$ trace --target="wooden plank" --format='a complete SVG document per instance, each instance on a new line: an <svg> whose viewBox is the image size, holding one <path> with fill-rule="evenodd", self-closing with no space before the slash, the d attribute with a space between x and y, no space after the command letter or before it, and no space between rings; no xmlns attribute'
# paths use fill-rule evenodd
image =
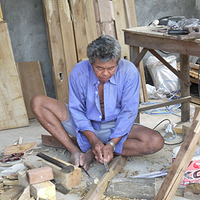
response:
<svg viewBox="0 0 200 200"><path fill-rule="evenodd" d="M171 200L173 197L178 187L179 186L185 172L196 150L199 145L200 139L200 115L199 113L196 119L192 124L189 132L186 136L184 142L183 142L175 160L172 165L158 192L155 198L155 200Z"/></svg>
<svg viewBox="0 0 200 200"><path fill-rule="evenodd" d="M5 21L1 21L3 22L0 22L0 31L1 35L0 40L0 89L1 93L0 100L0 130L12 128L15 128L29 125L29 122L27 114L21 88L19 79L15 63L9 34L7 24Z"/></svg>
<svg viewBox="0 0 200 200"><path fill-rule="evenodd" d="M181 91L181 97L185 97L190 95L190 84L189 67L189 55L186 55L180 54L180 72L185 79L185 81L182 80L184 79L180 79ZM190 120L190 103L188 102L181 104L181 121L186 122ZM189 84L186 84L187 82ZM185 82L186 80L186 83Z"/></svg>
<svg viewBox="0 0 200 200"><path fill-rule="evenodd" d="M43 3L45 16L48 35L49 45L51 60L53 77L56 94L56 98L62 102L68 102L68 89L67 91L68 86L68 82L66 65L65 60L64 49L63 45L61 27L60 23L60 19L58 9L58 4L57 0L43 0Z"/></svg>
<svg viewBox="0 0 200 200"><path fill-rule="evenodd" d="M0 21L3 21L3 15L1 5L1 1L0 3Z"/></svg>
<svg viewBox="0 0 200 200"><path fill-rule="evenodd" d="M86 195L83 200L98 200L102 199L102 197L108 185L108 183L122 168L126 162L127 158L128 157L117 156L112 162L109 166L109 170L111 171L105 173L100 180L97 185L90 190L89 191Z"/></svg>
<svg viewBox="0 0 200 200"><path fill-rule="evenodd" d="M43 145L52 147L57 148L67 149L58 141L58 140L51 135L43 134L41 135L42 143Z"/></svg>
<svg viewBox="0 0 200 200"><path fill-rule="evenodd" d="M85 11L84 9L85 16L84 20L86 28L87 41L88 45L90 43L98 37L97 32L97 30L95 18L94 7L93 0L84 0L84 5Z"/></svg>
<svg viewBox="0 0 200 200"><path fill-rule="evenodd" d="M111 22L112 20L110 4L110 0L98 0L97 3L98 1L99 15L99 22L102 23L107 22Z"/></svg>
<svg viewBox="0 0 200 200"><path fill-rule="evenodd" d="M126 19L124 4L123 0L113 0L114 15L115 19L115 24L117 39L118 40L120 45L121 45L122 51L122 58L130 59L130 55L129 46L124 43L124 38L123 29L127 28Z"/></svg>
<svg viewBox="0 0 200 200"><path fill-rule="evenodd" d="M24 99L27 112L29 119L35 118L35 116L32 111L30 106L30 102L33 96L41 94L42 95L46 95L46 91L43 78L40 62L38 61L34 61L30 62L25 62L17 63L17 67L19 75L22 91Z"/></svg>
<svg viewBox="0 0 200 200"><path fill-rule="evenodd" d="M32 142L34 143L25 143L16 145L6 146L5 150L4 151L4 155L9 155L17 153L23 153L32 149L37 146L36 142Z"/></svg>
<svg viewBox="0 0 200 200"><path fill-rule="evenodd" d="M100 35L109 35L115 38L116 38L116 34L115 30L114 21L110 22L98 23L97 21L97 25L99 25L100 29Z"/></svg>
<svg viewBox="0 0 200 200"><path fill-rule="evenodd" d="M88 44L87 39L86 28L85 23L83 23L84 18L85 18L84 14L85 10L84 6L84 2L80 0L69 0L72 12L73 25L75 33L76 48L78 59L78 61L81 61L82 59L87 57L87 54L86 49Z"/></svg>
<svg viewBox="0 0 200 200"><path fill-rule="evenodd" d="M72 22L70 9L68 1L62 0L56 0L58 1L58 5L60 21L61 25L62 39L64 50L65 61L66 65L67 77L68 78L70 73L74 66L77 62L76 44L75 43L74 33L73 26ZM66 90L68 91L68 84Z"/></svg>
<svg viewBox="0 0 200 200"><path fill-rule="evenodd" d="M126 12L127 24L127 28L137 27L137 20L136 16L135 5L134 0L124 0L124 3Z"/></svg>

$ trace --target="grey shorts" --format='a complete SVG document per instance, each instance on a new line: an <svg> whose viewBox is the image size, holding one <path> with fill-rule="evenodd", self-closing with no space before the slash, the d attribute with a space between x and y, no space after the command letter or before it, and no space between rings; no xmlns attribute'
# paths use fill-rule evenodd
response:
<svg viewBox="0 0 200 200"><path fill-rule="evenodd" d="M107 141L108 136L109 137L111 133L110 128L114 128L115 126L115 121L110 121L112 122L108 122L100 125L100 130L96 130L95 128L95 133L98 139L102 141L104 143L108 142ZM61 122L63 127L68 134L74 137L78 137L76 135L76 132L74 128L73 127L71 119L71 115L69 111L68 104L65 104L67 108L68 112L68 119L62 122Z"/></svg>

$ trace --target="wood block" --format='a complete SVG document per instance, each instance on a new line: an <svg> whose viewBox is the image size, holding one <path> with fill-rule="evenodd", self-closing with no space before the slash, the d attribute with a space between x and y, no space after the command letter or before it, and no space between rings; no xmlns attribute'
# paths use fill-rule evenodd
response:
<svg viewBox="0 0 200 200"><path fill-rule="evenodd" d="M43 134L41 135L42 143L43 145L57 148L62 148L66 149L58 140L51 135Z"/></svg>
<svg viewBox="0 0 200 200"><path fill-rule="evenodd" d="M23 171L18 173L18 177L19 185L21 185L25 188L30 185L29 184L26 174L26 171Z"/></svg>
<svg viewBox="0 0 200 200"><path fill-rule="evenodd" d="M4 193L1 194L1 200L17 200L18 198L19 197L20 197L24 190L24 187L20 185L17 185L12 188L8 190Z"/></svg>
<svg viewBox="0 0 200 200"><path fill-rule="evenodd" d="M19 172L18 176L19 184L26 188L30 186L30 191L32 195L33 195L36 199L38 194L41 200L42 199L47 199L47 195L49 195L49 198L50 196L52 200L54 200L56 199L56 195L54 195L55 185L50 181L46 181L44 182L31 185L29 183L27 178L26 173L24 170L23 172Z"/></svg>
<svg viewBox="0 0 200 200"><path fill-rule="evenodd" d="M39 168L38 168L27 170L27 177L30 184L34 184L43 182L48 181L53 179L53 172L51 167L47 166Z"/></svg>
<svg viewBox="0 0 200 200"><path fill-rule="evenodd" d="M78 167L74 166L74 171L73 171L69 173L65 173L61 171L61 168L51 163L44 160L45 165L46 165L50 166L53 170L54 178L56 182L60 183L69 189L72 187L79 185L81 182L81 169ZM55 158L54 158L67 165L72 165L72 164L69 163L59 159Z"/></svg>
<svg viewBox="0 0 200 200"><path fill-rule="evenodd" d="M126 197L132 199L153 199L155 196L155 179L151 178L142 179L124 178L115 178L114 180L113 178L105 192L106 197L107 196L115 196Z"/></svg>
<svg viewBox="0 0 200 200"><path fill-rule="evenodd" d="M55 186L52 182L48 181L44 182L36 184L30 185L30 187L31 195L35 197L37 200L37 197L44 199L52 200L56 200L56 193Z"/></svg>
<svg viewBox="0 0 200 200"><path fill-rule="evenodd" d="M46 91L43 78L40 62L41 61L34 61L30 62L25 62L17 63L17 65L20 81L23 95L27 112L28 116L29 119L34 118L35 118L35 116L31 109L30 104L30 102L33 96L38 95L46 95Z"/></svg>
<svg viewBox="0 0 200 200"><path fill-rule="evenodd" d="M16 67L13 53L9 34L7 24L5 21L0 21L0 31L1 35L0 40L0 89L1 93L0 104L0 130L12 128L15 128L29 125L29 122L22 93L21 87Z"/></svg>

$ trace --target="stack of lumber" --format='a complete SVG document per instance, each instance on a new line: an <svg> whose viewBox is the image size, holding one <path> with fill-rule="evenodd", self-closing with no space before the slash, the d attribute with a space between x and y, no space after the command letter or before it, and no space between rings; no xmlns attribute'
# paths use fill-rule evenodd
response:
<svg viewBox="0 0 200 200"><path fill-rule="evenodd" d="M56 98L63 102L68 102L68 78L69 74L76 63L87 58L87 54L86 49L88 44L101 35L110 35L116 38L119 42L122 48L122 58L130 59L129 46L124 44L124 36L123 29L129 28L137 26L135 10L134 0L86 0L82 1L78 0L71 0L67 1L61 0L43 0L43 5L50 52L54 84L56 92ZM140 72L143 70L143 66L139 68ZM143 77L144 79L144 73L140 73Z"/></svg>
<svg viewBox="0 0 200 200"><path fill-rule="evenodd" d="M198 78L200 80L199 68L199 64L196 64L190 63L191 68L190 71L190 82L197 84L198 84ZM180 72L180 63L177 63L177 68Z"/></svg>

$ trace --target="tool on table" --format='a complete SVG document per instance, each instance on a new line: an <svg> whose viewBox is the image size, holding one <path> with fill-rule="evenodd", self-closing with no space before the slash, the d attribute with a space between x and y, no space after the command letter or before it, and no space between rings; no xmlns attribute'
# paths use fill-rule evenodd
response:
<svg viewBox="0 0 200 200"><path fill-rule="evenodd" d="M56 182L55 179L51 179L53 180L49 180L55 185L56 189L57 190L63 194L65 195L69 193L70 191L70 190L66 188L63 184ZM34 169L35 168L29 161L25 161L27 162L24 162L24 166L28 168L29 169Z"/></svg>
<svg viewBox="0 0 200 200"><path fill-rule="evenodd" d="M47 161L58 166L58 167L62 168L61 171L62 172L66 173L70 173L70 172L74 171L74 166L70 165L67 165L55 159L44 154L40 152L40 153L35 154L37 155L37 156L42 158Z"/></svg>

